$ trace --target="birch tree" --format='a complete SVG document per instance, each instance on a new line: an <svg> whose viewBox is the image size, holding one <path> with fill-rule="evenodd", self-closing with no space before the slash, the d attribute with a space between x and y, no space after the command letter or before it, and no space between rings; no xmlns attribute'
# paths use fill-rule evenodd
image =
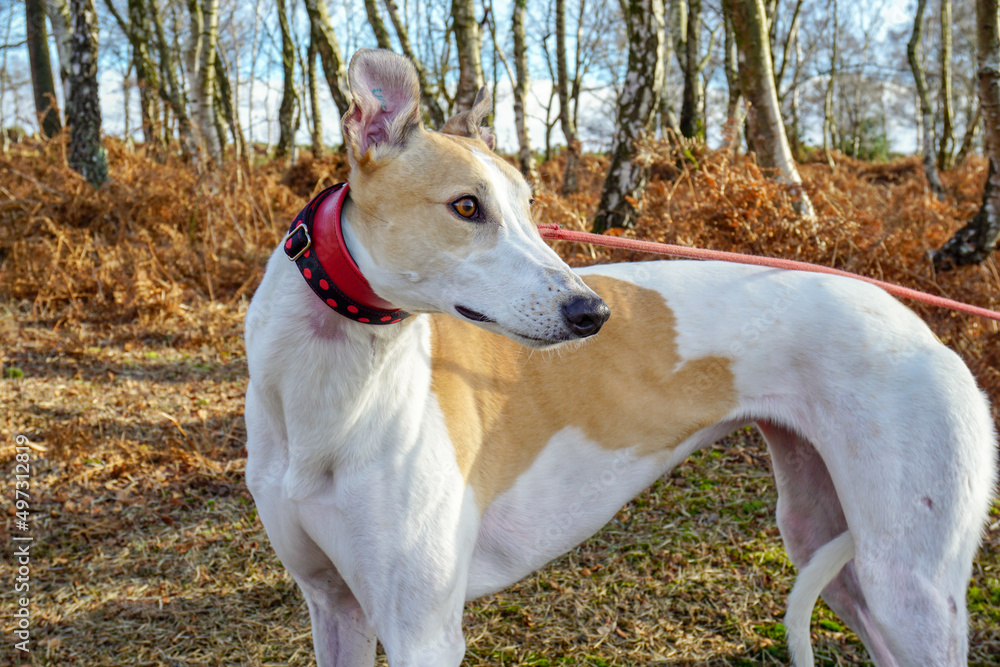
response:
<svg viewBox="0 0 1000 667"><path fill-rule="evenodd" d="M922 152L924 169L930 189L939 198L944 197L944 190L938 174L936 149L934 113L930 103L928 87L922 64L922 47L923 17L927 0L918 0L911 37L907 46L907 56L914 79L919 102L922 136Z"/></svg>
<svg viewBox="0 0 1000 667"><path fill-rule="evenodd" d="M512 27L514 47L515 79L513 94L514 99L513 103L516 129L519 147L518 154L518 164L523 175L531 181L537 180L534 157L527 128L525 112L528 90L530 86L527 56L526 31L525 23L527 4L527 0L514 0L512 14Z"/></svg>
<svg viewBox="0 0 1000 667"><path fill-rule="evenodd" d="M981 113L984 119L984 152L989 162L989 166L981 206L975 217L943 245L941 249L930 253L934 264L940 270L981 262L995 250L1000 239L1000 26L998 0L977 0L978 80Z"/></svg>
<svg viewBox="0 0 1000 667"><path fill-rule="evenodd" d="M565 8L565 0L555 0L555 25L558 97L560 105L560 125L567 144L566 154L567 158L564 173L562 191L564 195L575 193L578 189L577 168L580 152L580 146L577 136L575 118L570 109L570 102L569 79L567 61Z"/></svg>
<svg viewBox="0 0 1000 667"><path fill-rule="evenodd" d="M73 27L70 69L70 95L67 105L67 123L70 128L68 161L71 168L78 172L94 187L100 187L108 178L107 156L101 142L102 120L98 88L98 49L97 16L93 0L72 0L70 7Z"/></svg>
<svg viewBox="0 0 1000 667"><path fill-rule="evenodd" d="M63 90L64 100L69 100L70 72L70 65L72 45L72 33L70 12L67 0L45 0L44 4L46 13L51 23L53 36L56 46L59 62L59 77Z"/></svg>
<svg viewBox="0 0 1000 667"><path fill-rule="evenodd" d="M664 8L663 0L622 0L621 5L628 35L629 51L627 72L618 104L618 111L609 167L603 188L601 200L593 225L593 232L602 233L609 228L634 226L637 213L636 207L641 202L642 194L649 177L648 165L637 159L638 143L652 130L663 80L662 40L663 36Z"/></svg>
<svg viewBox="0 0 1000 667"><path fill-rule="evenodd" d="M528 77L525 20L527 0L514 0L511 20L515 57L515 65L513 70L499 41L495 17L495 8L491 6L487 8L486 23L491 36L494 58L494 79L498 76L497 72L498 68L495 61L499 59L505 70L512 87L515 130L518 140L518 163L523 175L533 182L537 175L534 168L534 161L526 124L525 109L529 81ZM496 95L493 99L494 116L496 107Z"/></svg>
<svg viewBox="0 0 1000 667"><path fill-rule="evenodd" d="M217 164L222 163L222 142L217 124L215 100L216 90L215 62L218 31L218 0L186 0L190 18L190 25L186 49L186 60L190 100L198 131L199 153L204 152L210 162Z"/></svg>
<svg viewBox="0 0 1000 667"><path fill-rule="evenodd" d="M459 70L459 76L455 100L455 113L471 110L479 89L485 84L481 60L481 40L479 24L476 18L474 0L452 0L452 21L456 41Z"/></svg>
<svg viewBox="0 0 1000 667"><path fill-rule="evenodd" d="M26 35L36 116L42 135L48 138L56 136L61 130L61 126L50 57L44 7L42 0L25 0Z"/></svg>
<svg viewBox="0 0 1000 667"><path fill-rule="evenodd" d="M200 5L201 19L201 33L198 44L196 76L192 90L194 105L205 148L210 159L217 165L222 162L222 146L217 125L215 100L216 90L216 67L218 32L218 16L219 0L202 0ZM189 7L198 4L198 0L189 0Z"/></svg>
<svg viewBox="0 0 1000 667"><path fill-rule="evenodd" d="M766 169L775 171L779 180L792 186L793 206L802 218L811 219L815 217L811 203L801 186L802 182L791 154L778 103L765 12L762 0L724 0L724 10L731 19L736 38L739 70L742 90L749 105L747 117L748 142L754 146L759 164Z"/></svg>

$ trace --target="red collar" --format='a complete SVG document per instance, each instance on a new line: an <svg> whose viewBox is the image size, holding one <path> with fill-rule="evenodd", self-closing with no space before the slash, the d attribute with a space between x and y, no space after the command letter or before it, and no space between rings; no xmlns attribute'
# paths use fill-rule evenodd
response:
<svg viewBox="0 0 1000 667"><path fill-rule="evenodd" d="M295 218L284 240L284 250L289 259L295 262L306 281L320 299L342 316L361 323L376 325L396 323L410 315L376 295L348 251L343 235L341 213L349 191L349 184L341 183L328 188L315 197Z"/></svg>

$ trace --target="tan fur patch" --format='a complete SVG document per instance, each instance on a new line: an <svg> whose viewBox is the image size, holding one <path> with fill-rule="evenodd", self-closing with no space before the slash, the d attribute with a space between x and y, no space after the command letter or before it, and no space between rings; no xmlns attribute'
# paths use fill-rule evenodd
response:
<svg viewBox="0 0 1000 667"><path fill-rule="evenodd" d="M532 352L510 340L447 316L433 316L432 387L443 410L463 476L473 486L481 511L528 469L555 433L567 426L575 426L600 446L611 449L639 446L643 455L671 450L695 432L719 421L737 402L729 359L714 356L682 361L677 351L674 315L658 292L605 276L585 276L584 280L611 308L612 316L594 340L548 352Z"/></svg>

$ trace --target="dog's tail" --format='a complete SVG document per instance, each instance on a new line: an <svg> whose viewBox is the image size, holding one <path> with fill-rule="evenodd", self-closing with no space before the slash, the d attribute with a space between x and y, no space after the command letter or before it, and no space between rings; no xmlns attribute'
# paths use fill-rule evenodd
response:
<svg viewBox="0 0 1000 667"><path fill-rule="evenodd" d="M796 667L812 667L814 663L810 635L810 623L812 610L821 592L853 557L855 549L853 539L849 531L845 531L815 551L807 565L801 570L788 599L788 606L785 618L787 638L792 665Z"/></svg>

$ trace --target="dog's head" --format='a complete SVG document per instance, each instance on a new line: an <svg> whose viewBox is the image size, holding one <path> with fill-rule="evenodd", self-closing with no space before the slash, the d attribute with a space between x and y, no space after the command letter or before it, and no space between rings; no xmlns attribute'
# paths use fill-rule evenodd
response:
<svg viewBox="0 0 1000 667"><path fill-rule="evenodd" d="M608 317L608 308L541 239L530 213L531 189L517 170L494 153L495 138L481 123L492 106L487 88L480 90L472 109L452 117L439 133L424 129L419 108L420 94L415 68L405 57L383 50L362 50L352 58L349 73L353 102L343 121L343 135L351 167L348 217L361 248L350 247L376 293L409 312L446 312L535 348L594 335Z"/></svg>

